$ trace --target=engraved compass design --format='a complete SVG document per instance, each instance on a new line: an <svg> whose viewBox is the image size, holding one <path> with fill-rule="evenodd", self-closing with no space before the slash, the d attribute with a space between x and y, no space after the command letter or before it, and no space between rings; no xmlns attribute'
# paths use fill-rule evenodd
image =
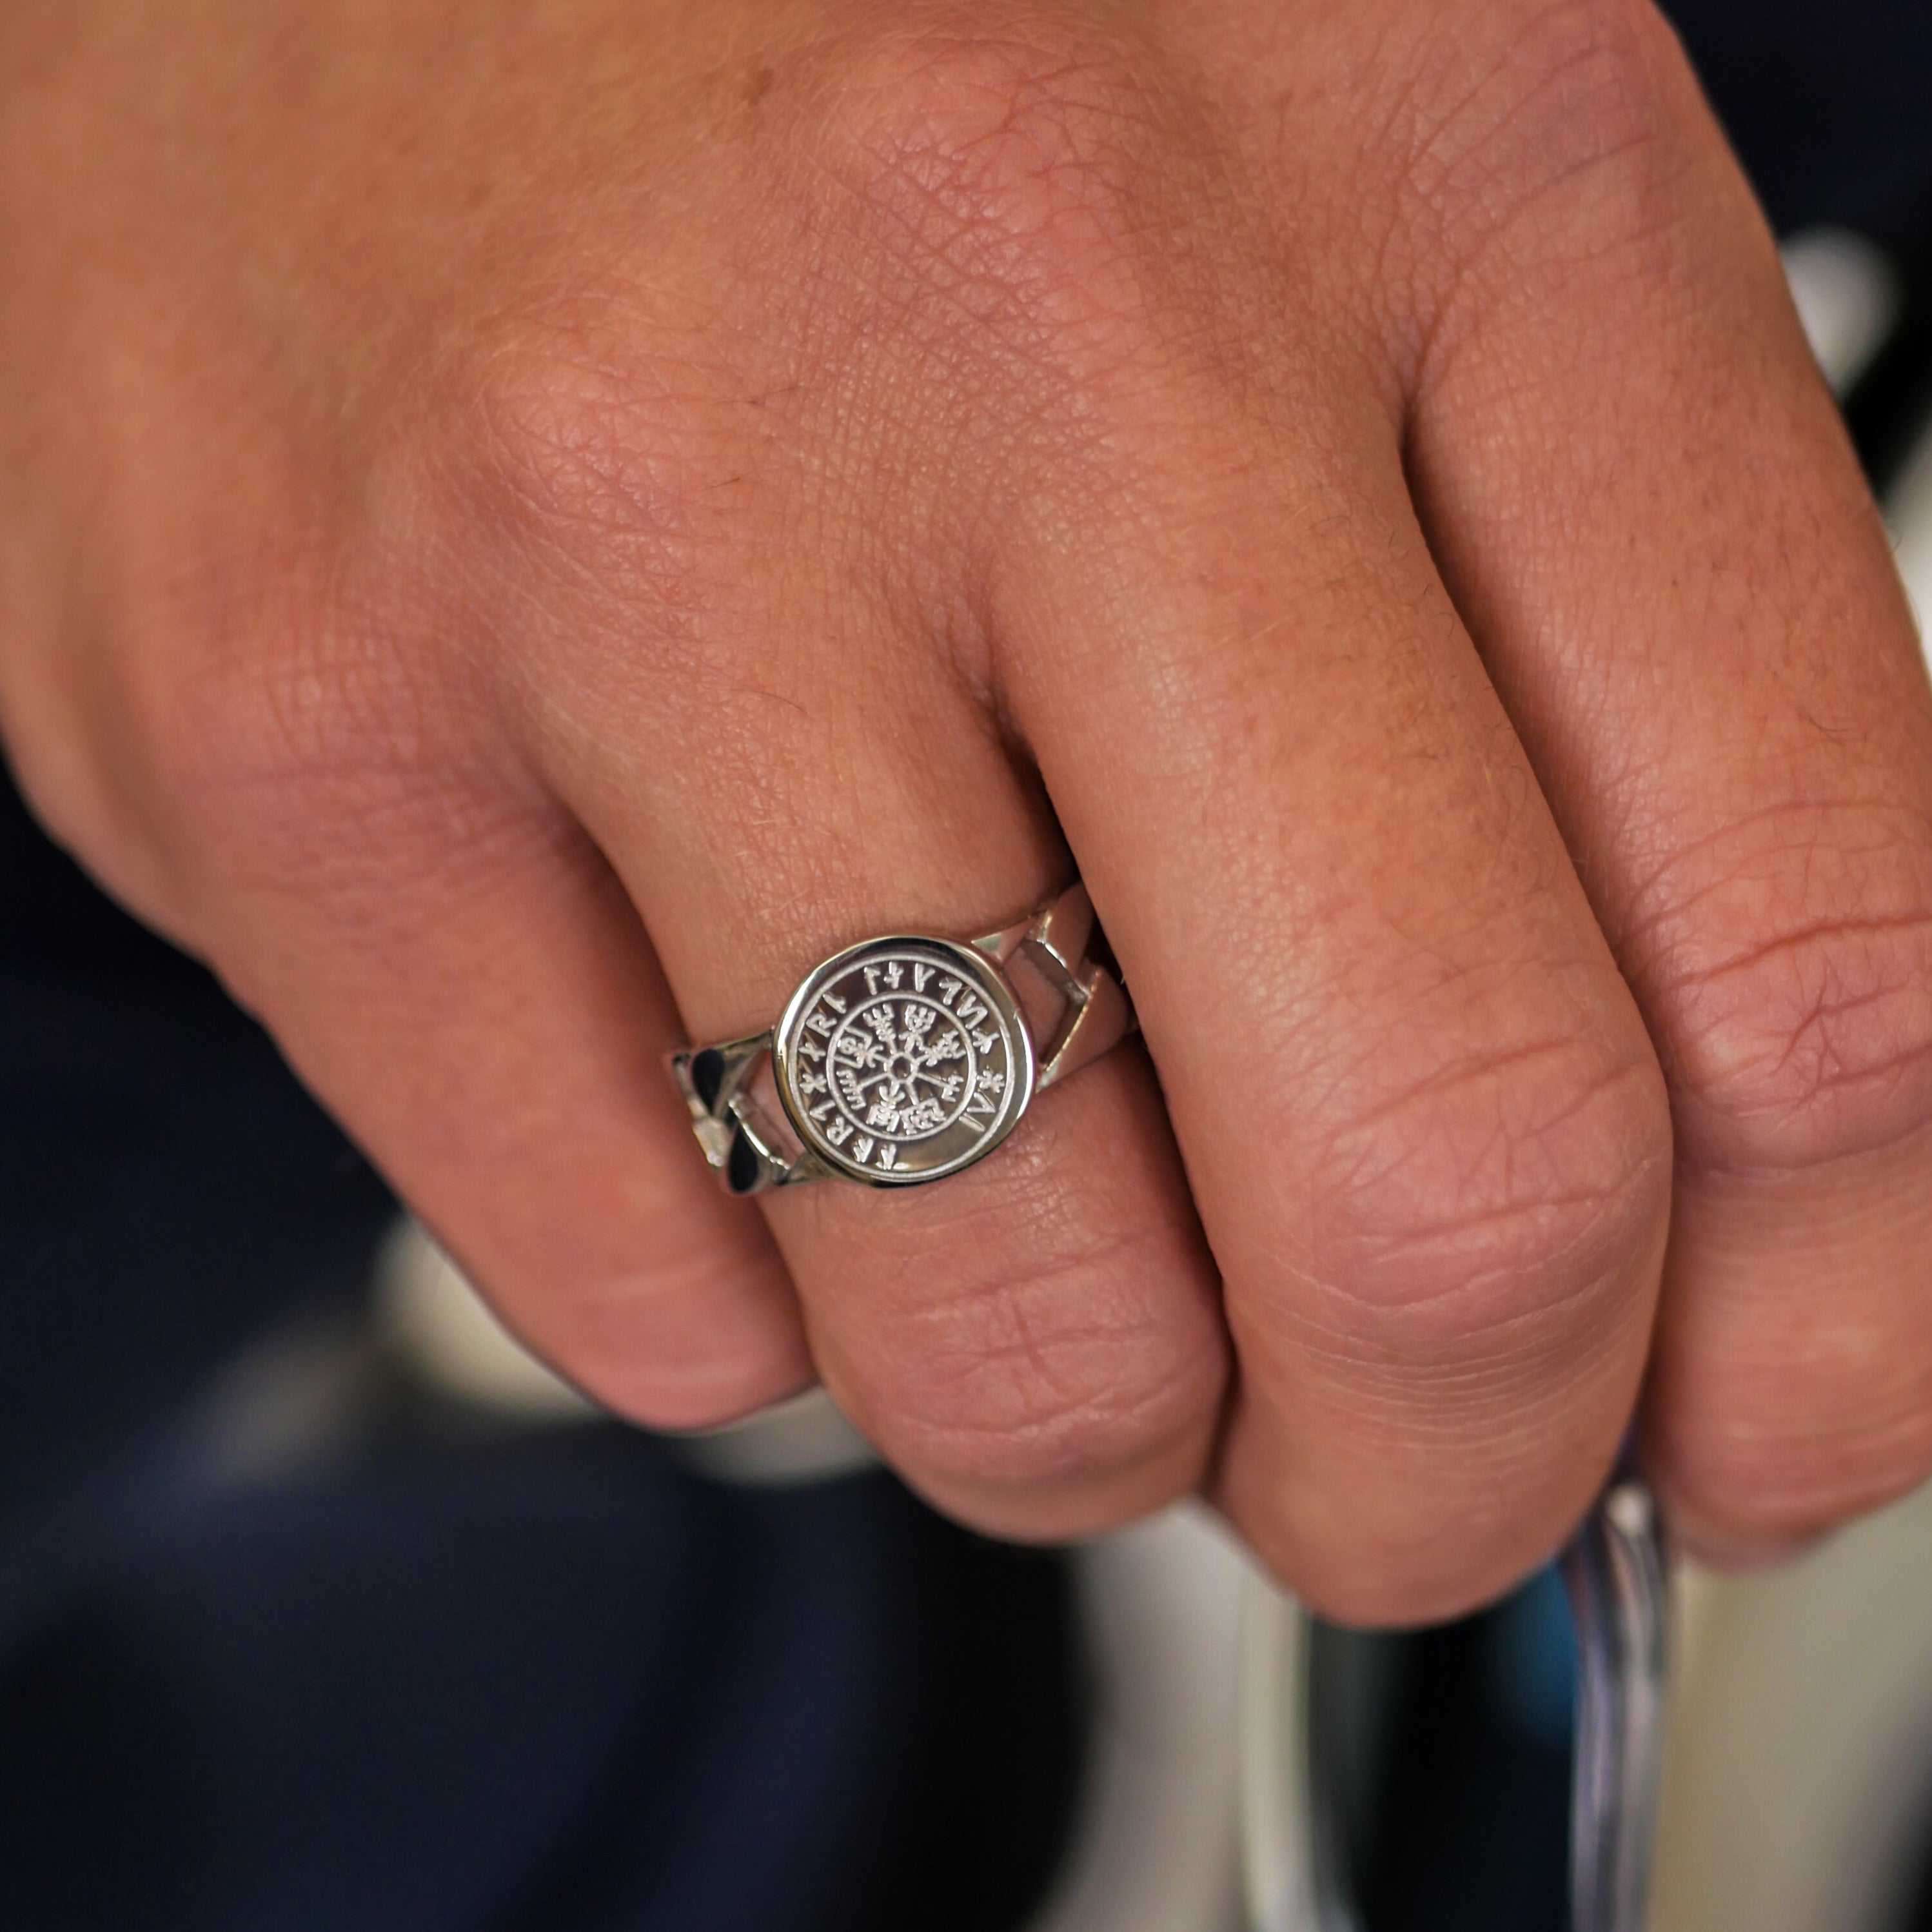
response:
<svg viewBox="0 0 1932 1932"><path fill-rule="evenodd" d="M830 1167L851 1178L890 1186L932 1179L969 1166L1004 1140L1030 1100L1034 1076L1034 1048L1010 992L992 964L968 947L944 940L903 937L869 941L825 962L799 989L777 1027L774 1048L781 1102L804 1144Z"/></svg>

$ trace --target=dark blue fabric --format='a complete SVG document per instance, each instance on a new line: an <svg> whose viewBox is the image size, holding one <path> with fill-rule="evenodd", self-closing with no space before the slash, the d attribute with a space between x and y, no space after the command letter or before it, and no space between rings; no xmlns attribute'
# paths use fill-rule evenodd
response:
<svg viewBox="0 0 1932 1932"><path fill-rule="evenodd" d="M943 1523L884 1475L765 1496L724 1490L683 1472L650 1438L610 1424L478 1443L409 1398L334 1466L262 1487L213 1485L182 1440L182 1416L248 1341L298 1313L356 1312L392 1202L373 1174L211 978L108 905L0 786L0 1925L8 1932L883 1932L916 1922L934 1932L986 1932L1015 1921L1048 1878L1074 1790L1079 1730L1070 1611L1058 1560L988 1545Z"/></svg>
<svg viewBox="0 0 1932 1932"><path fill-rule="evenodd" d="M12 1932L98 1927L257 1932L878 1932L914 1923L953 1932L1011 1923L1048 1871L1072 1781L1064 1609L1052 1559L993 1549L940 1523L882 1475L770 1494L722 1490L682 1472L649 1438L609 1425L464 1450L415 1444L267 1490L148 1494L33 1624L14 1633L0 1674L0 1924Z"/></svg>
<svg viewBox="0 0 1932 1932"><path fill-rule="evenodd" d="M373 1241L392 1211L386 1191L288 1073L266 1036L228 1000L211 976L117 910L40 832L0 774L0 1550L25 1516L145 1432L170 1427L182 1402L269 1319L358 1292Z"/></svg>
<svg viewBox="0 0 1932 1932"><path fill-rule="evenodd" d="M1664 0L1773 220L1782 232L1822 224L1850 226L1892 250L1916 253L1932 230L1932 8L1922 0Z"/></svg>
<svg viewBox="0 0 1932 1932"><path fill-rule="evenodd" d="M1896 268L1901 310L1889 342L1844 402L1848 427L1870 482L1882 493L1896 482L1932 416L1932 7L1919 0L1665 0L1772 220L1781 233L1824 224L1851 229L1880 244Z"/></svg>

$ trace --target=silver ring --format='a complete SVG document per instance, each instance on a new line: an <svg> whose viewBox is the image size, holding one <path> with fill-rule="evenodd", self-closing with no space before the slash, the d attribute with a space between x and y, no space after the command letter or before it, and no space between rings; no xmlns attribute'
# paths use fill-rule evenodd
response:
<svg viewBox="0 0 1932 1932"><path fill-rule="evenodd" d="M919 1184L958 1173L990 1154L1014 1129L1036 1094L1107 1052L1135 1024L1130 1001L1096 950L1094 912L1085 889L1077 882L1044 908L998 932L965 940L915 934L886 935L850 946L819 964L801 981L773 1028L672 1055L671 1067L706 1159L730 1192L745 1195L835 1175L879 1187Z"/></svg>

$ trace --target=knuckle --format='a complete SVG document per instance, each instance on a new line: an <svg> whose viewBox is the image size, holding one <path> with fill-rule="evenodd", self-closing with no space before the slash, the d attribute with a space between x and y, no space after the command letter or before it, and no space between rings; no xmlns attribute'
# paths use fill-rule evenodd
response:
<svg viewBox="0 0 1932 1932"><path fill-rule="evenodd" d="M324 891L346 886L353 871L401 872L439 812L460 820L458 794L471 790L461 759L440 759L448 720L431 718L437 706L404 663L372 646L319 660L279 664L228 687L211 701L194 734L204 787L239 860L262 854L283 878L299 878L304 889ZM359 867L358 854L387 860Z"/></svg>
<svg viewBox="0 0 1932 1932"><path fill-rule="evenodd" d="M167 770L174 794L191 813L216 812L227 830L265 843L298 830L322 789L366 781L376 768L392 764L416 709L401 656L392 656L331 616L320 598L295 583L267 586L238 623L224 612L202 631L202 647L148 694L142 738Z"/></svg>
<svg viewBox="0 0 1932 1932"><path fill-rule="evenodd" d="M179 616L165 676L138 683L126 694L128 741L143 768L140 788L164 824L171 866L188 901L232 906L260 895L328 906L376 929L398 916L388 904L398 883L434 874L452 850L495 834L528 808L522 794L505 784L484 707L460 682L450 680L432 639L398 636L398 610L373 584L325 585L333 566L306 558L246 575ZM244 965L212 932L206 942L238 993ZM353 560L340 564L344 580L358 574Z"/></svg>
<svg viewBox="0 0 1932 1932"><path fill-rule="evenodd" d="M1628 1284L1631 1268L1659 1254L1668 1208L1672 1143L1667 1102L1656 1064L1642 1046L1622 1052L1596 1034L1566 1032L1454 1060L1424 1079L1406 1076L1392 1094L1326 1137L1318 1174L1315 1270L1345 1304L1344 1327L1399 1355L1453 1349L1472 1359L1488 1351L1518 1364L1540 1326L1562 1347L1588 1305Z"/></svg>
<svg viewBox="0 0 1932 1932"><path fill-rule="evenodd" d="M513 340L500 343L466 384L457 441L464 455L447 520L459 530L492 529L520 552L546 563L561 558L580 566L568 580L575 595L594 584L599 597L662 617L679 606L676 584L692 575L700 507L743 454L724 433L732 375L691 352L673 362L656 352L662 332L624 311L628 298L613 295L594 316L583 312L530 325Z"/></svg>
<svg viewBox="0 0 1932 1932"><path fill-rule="evenodd" d="M1135 182L1154 111L1150 90L1117 46L1045 10L1006 9L995 20L963 6L878 30L850 56L851 70L841 90L828 172L866 238L892 266L898 298L920 318L964 322L1036 357L1044 338L1063 351L1102 313L1117 318L1135 254Z"/></svg>
<svg viewBox="0 0 1932 1932"><path fill-rule="evenodd" d="M1683 856L1653 886L1638 930L1654 1006L1665 1016L1660 1033L1678 1100L1681 1134L1688 1154L1714 1168L1771 1169L1813 1165L1898 1144L1932 1124L1932 844L1916 818L1810 808L1750 826Z"/></svg>
<svg viewBox="0 0 1932 1932"><path fill-rule="evenodd" d="M1522 0L1501 14L1502 46L1508 62L1505 98L1516 112L1527 117L1538 134L1576 140L1580 153L1594 154L1619 145L1619 138L1640 138L1649 131L1662 109L1660 60L1674 43L1670 30L1651 0Z"/></svg>
<svg viewBox="0 0 1932 1932"><path fill-rule="evenodd" d="M710 730L752 732L736 701L770 675L770 602L796 580L777 548L796 529L796 490L775 478L794 455L792 428L754 400L784 385L775 347L764 364L740 339L751 331L688 328L645 312L646 298L620 272L607 290L553 291L455 383L434 470L421 484L421 524L438 553L453 560L452 582L464 605L456 621L485 646L453 660L461 682L518 736L574 759L593 741L621 757L625 732L694 715Z"/></svg>
<svg viewBox="0 0 1932 1932"><path fill-rule="evenodd" d="M739 588L752 537L793 540L800 488L815 492L831 542L868 542L885 478L929 471L940 415L962 427L947 458L953 482L981 486L997 448L1052 420L1056 406L1142 354L1150 338L1142 219L1154 96L1112 36L1023 3L992 16L962 4L874 17L798 57L718 189L730 218L694 235L664 210L691 271L674 284L641 244L599 264L541 263L439 388L457 456L430 478L444 523L505 538L509 554L566 562L568 594L592 601L624 629L689 656L713 607Z"/></svg>
<svg viewBox="0 0 1932 1932"><path fill-rule="evenodd" d="M1490 277L1508 278L1574 260L1601 266L1610 255L1634 249L1642 260L1676 221L1685 135L1691 124L1682 56L1671 30L1649 0L1520 0L1490 12L1480 32L1448 49L1432 38L1420 52L1432 77L1408 138L1407 190L1457 274L1486 291Z"/></svg>

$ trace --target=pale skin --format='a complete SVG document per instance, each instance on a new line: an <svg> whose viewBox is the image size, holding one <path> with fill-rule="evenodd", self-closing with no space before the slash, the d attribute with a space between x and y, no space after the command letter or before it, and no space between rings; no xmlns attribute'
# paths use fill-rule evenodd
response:
<svg viewBox="0 0 1932 1932"><path fill-rule="evenodd" d="M1491 1596L1552 1550L1588 1502L1632 1418L1680 1533L1724 1560L1770 1557L1916 1485L1932 1467L1932 700L1882 530L1784 294L1773 244L1670 32L1640 0L12 0L0 36L0 728L33 806L110 891L215 968L531 1346L622 1414L670 1429L718 1423L821 1379L900 1471L946 1510L1000 1534L1083 1534L1199 1491L1315 1605L1369 1622L1444 1616ZM1047 898L1079 871L1138 1000L1143 1036L1044 1096L997 1156L943 1184L886 1194L829 1183L744 1204L715 1190L662 1066L671 1046L764 1024L815 961L872 932L986 931Z"/></svg>

